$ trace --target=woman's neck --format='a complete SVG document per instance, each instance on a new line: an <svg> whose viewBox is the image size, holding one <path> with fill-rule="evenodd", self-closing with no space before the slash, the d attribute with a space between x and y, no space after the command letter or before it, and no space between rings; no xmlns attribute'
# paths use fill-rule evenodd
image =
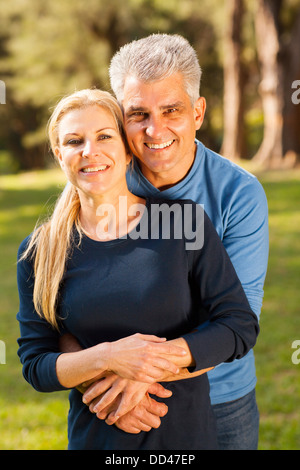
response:
<svg viewBox="0 0 300 470"><path fill-rule="evenodd" d="M98 241L106 241L116 239L126 235L129 232L138 224L145 209L145 199L139 197L127 191L114 195L92 198L94 197L80 197L81 202L80 219L82 228L88 237Z"/></svg>

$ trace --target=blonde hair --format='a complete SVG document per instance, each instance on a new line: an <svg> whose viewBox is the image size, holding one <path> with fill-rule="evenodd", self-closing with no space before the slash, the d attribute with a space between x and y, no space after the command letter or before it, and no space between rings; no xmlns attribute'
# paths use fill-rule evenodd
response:
<svg viewBox="0 0 300 470"><path fill-rule="evenodd" d="M30 239L29 244L19 260L30 258L34 260L34 288L33 297L34 305L38 315L46 319L54 328L59 329L57 310L57 304L59 288L65 271L66 263L74 245L74 234L79 233L79 245L82 237L82 231L79 217L80 207L80 200L76 187L69 182L58 199L51 217L40 226L36 227ZM123 124L123 116L117 101L110 93L96 89L86 89L74 93L63 98L56 106L48 123L48 134L52 151L55 156L55 149L59 144L59 123L66 114L72 110L85 108L92 105L96 105L110 112L114 118L118 129L127 149L127 146Z"/></svg>

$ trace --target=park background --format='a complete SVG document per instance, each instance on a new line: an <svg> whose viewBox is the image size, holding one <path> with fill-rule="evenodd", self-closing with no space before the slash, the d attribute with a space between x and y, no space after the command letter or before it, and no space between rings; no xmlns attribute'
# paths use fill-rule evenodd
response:
<svg viewBox="0 0 300 470"><path fill-rule="evenodd" d="M269 203L270 255L261 320L261 331L255 350L258 383L257 396L261 419L259 450L300 450L300 413L299 408L300 386L300 354L293 347L300 338L300 288L300 0L163 0L39 0L1 0L0 17L0 75L1 85L0 127L0 339L5 345L5 356L0 356L0 450L65 449L67 445L66 424L68 409L68 393L38 394L24 381L17 353L18 325L15 318L18 310L18 299L16 281L16 255L19 244L33 229L38 218L49 212L66 181L50 155L45 130L51 109L62 96L77 89L95 86L109 90L108 67L110 59L116 50L127 42L156 32L179 33L188 38L197 51L203 71L201 94L208 100L206 118L198 137L205 145L229 158L255 174L264 186Z"/></svg>

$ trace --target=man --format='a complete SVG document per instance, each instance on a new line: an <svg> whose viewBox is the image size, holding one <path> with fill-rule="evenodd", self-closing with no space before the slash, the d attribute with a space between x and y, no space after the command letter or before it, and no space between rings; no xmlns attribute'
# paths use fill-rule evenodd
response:
<svg viewBox="0 0 300 470"><path fill-rule="evenodd" d="M134 157L132 167L127 179L130 190L140 196L154 196L170 199L191 199L202 205L213 223L229 255L243 286L252 310L259 316L262 304L264 279L266 274L268 255L268 215L266 198L263 189L255 177L234 164L206 148L195 137L203 122L206 106L205 98L199 96L201 71L195 51L185 39L177 35L156 34L126 45L113 57L110 68L111 86L123 110L128 141ZM211 390L211 398L217 422L219 448L224 449L257 449L259 419L255 396L256 377L253 350L242 359L226 364L221 364L208 373ZM162 417L165 411L153 400L140 405L118 424L128 432L134 426L138 433L140 421L152 427L154 416ZM88 395L89 400L97 395L97 385Z"/></svg>

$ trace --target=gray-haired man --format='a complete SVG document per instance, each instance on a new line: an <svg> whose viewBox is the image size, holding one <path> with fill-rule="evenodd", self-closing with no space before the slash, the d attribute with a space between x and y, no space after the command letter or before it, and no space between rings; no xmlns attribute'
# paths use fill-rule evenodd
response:
<svg viewBox="0 0 300 470"><path fill-rule="evenodd" d="M185 39L177 35L156 34L126 45L113 57L110 68L111 86L123 110L128 141L134 157L132 167L128 174L128 184L131 191L141 196L155 196L170 199L191 199L203 205L221 238L241 281L252 309L259 318L263 295L263 286L267 268L268 252L268 214L266 198L263 189L255 177L234 164L206 148L202 143L195 139L196 132L201 126L204 118L206 105L205 99L199 95L201 71L195 51ZM226 364L221 364L208 374L211 388L211 399L217 420L219 449L257 449L259 420L255 397L256 377L253 350L242 359ZM137 432L153 425L153 417L162 417L163 413L158 403L153 400L144 407L142 403L115 424L126 432ZM89 400L97 396L97 384L89 390Z"/></svg>

